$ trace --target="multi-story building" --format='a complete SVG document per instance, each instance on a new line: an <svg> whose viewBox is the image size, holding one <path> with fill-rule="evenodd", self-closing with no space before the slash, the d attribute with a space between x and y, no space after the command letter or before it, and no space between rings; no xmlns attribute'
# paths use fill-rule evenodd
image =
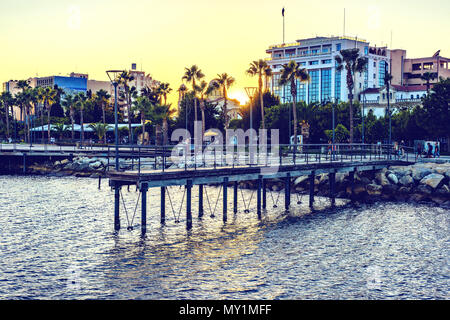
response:
<svg viewBox="0 0 450 320"><path fill-rule="evenodd" d="M440 51L437 51L432 57L414 58L406 58L406 50L400 49L391 50L391 72L393 76L392 83L394 84L406 86L417 86L426 85L426 81L421 78L426 71L434 75L434 79L430 81L430 84L437 83L440 77L445 78L450 77L450 59L440 56Z"/></svg>
<svg viewBox="0 0 450 320"><path fill-rule="evenodd" d="M378 88L384 86L385 65L389 63L390 51L385 47L378 48L370 46L369 42L361 39L348 37L317 37L297 40L295 43L270 46L266 51L271 57L266 59L273 72L273 76L268 86L273 94L278 95L282 103L292 102L290 84L281 86L279 82L283 64L286 64L293 60L308 71L311 81L303 83L297 80L297 101L303 101L307 103L333 101L347 101L349 94L346 83L346 73L345 69L338 71L335 59L341 49L359 48L360 55L369 59L366 71L355 75L354 94L355 99L365 88Z"/></svg>

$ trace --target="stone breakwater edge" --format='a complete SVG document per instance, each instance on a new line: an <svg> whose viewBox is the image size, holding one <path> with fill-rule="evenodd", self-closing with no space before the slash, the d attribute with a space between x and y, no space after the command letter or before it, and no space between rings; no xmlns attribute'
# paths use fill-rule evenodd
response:
<svg viewBox="0 0 450 320"><path fill-rule="evenodd" d="M420 162L413 165L405 166L392 166L376 171L356 172L354 179L353 196L350 178L348 173L336 173L336 198L344 198L363 203L371 203L382 200L387 201L430 202L450 209L450 162L435 163L431 162ZM27 174L58 177L69 176L98 178L105 176L108 163L108 158L101 158L77 156L71 160L67 159L53 162L48 161L42 164L34 163L27 167ZM330 196L329 175L324 173L315 176L314 189L316 196ZM301 176L293 179L290 192L304 194L309 193L309 176ZM268 179L267 184L268 189L272 191L281 191L284 187L284 181L277 179ZM257 189L256 181L242 181L238 184L244 189ZM131 169L131 162L122 160L119 167Z"/></svg>

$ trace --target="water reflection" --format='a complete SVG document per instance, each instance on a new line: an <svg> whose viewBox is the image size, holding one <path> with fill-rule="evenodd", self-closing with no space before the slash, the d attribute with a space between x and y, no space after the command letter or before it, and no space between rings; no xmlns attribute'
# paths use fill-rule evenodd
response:
<svg viewBox="0 0 450 320"><path fill-rule="evenodd" d="M176 216L166 204L166 225L160 225L159 190L151 189L148 196L148 233L142 239L139 226L140 216L138 211L133 222L134 230L126 230L127 223L131 220L138 196L134 189L123 190L124 201L129 217L121 210L122 229L115 235L113 231L113 193L104 182L101 190L97 190L97 180L72 178L12 177L0 177L0 204L4 210L0 218L1 275L0 298L23 298L62 299L83 298L106 299L110 298L153 299L364 299L415 298L448 299L449 225L449 212L441 208L400 203L380 203L371 206L351 207L344 201L337 201L338 208L331 211L329 199L317 197L314 212L308 208L307 198L292 198L292 209L284 213L282 196L275 209L269 195L266 209L260 222L256 216L255 203L251 204L249 213L240 210L236 215L232 213L232 200L230 196L228 222L223 224L221 202L217 205L215 217L211 218L207 207L202 219L197 218L198 191L193 190L193 229L185 230L185 205L181 203L182 193L173 188L171 196L177 210L181 207L180 223L175 223ZM207 187L211 202L218 196L219 189ZM242 190L246 199L250 199L251 191Z"/></svg>

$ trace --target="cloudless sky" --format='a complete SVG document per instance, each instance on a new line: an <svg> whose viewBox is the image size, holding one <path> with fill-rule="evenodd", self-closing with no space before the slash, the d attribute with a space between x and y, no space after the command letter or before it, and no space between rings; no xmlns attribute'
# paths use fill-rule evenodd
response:
<svg viewBox="0 0 450 320"><path fill-rule="evenodd" d="M236 78L236 82L229 95L244 101L245 95L244 86L257 86L257 79L248 77L245 72L252 60L267 57L265 51L269 45L282 43L282 21L281 8L285 6L286 34L287 43L306 37L343 35L343 13L346 8L346 35L359 37L379 46L391 43L391 30L393 48L407 49L407 57L430 56L440 49L442 56L450 57L449 33L450 29L450 0L406 1L395 0L361 1L357 0L339 1L326 0L316 1L292 0L231 0L227 1L205 0L130 0L126 1L104 0L15 0L0 2L0 83L12 79L24 79L34 76L66 75L73 71L87 73L91 79L107 80L105 69L130 69L133 62L156 79L170 84L174 90L168 100L175 105L178 97L176 89L180 86L184 68L196 64L204 71L208 82L219 73L226 72Z"/></svg>

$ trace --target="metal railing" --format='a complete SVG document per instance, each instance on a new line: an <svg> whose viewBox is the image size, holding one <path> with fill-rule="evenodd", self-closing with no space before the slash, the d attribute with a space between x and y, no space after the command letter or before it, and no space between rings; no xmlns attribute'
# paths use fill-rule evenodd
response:
<svg viewBox="0 0 450 320"><path fill-rule="evenodd" d="M414 163L417 159L417 154L414 148L402 146L395 150L393 145L369 144L312 144L288 145L284 144L278 145L217 145L213 144L196 146L195 145L181 145L153 146L118 146L119 161L119 171L137 171L138 175L142 173L163 172L173 170L198 170L243 167L268 167L279 166L279 167L305 164L379 161L392 160L401 160ZM109 146L107 152L108 161L107 170L114 170L115 146Z"/></svg>

